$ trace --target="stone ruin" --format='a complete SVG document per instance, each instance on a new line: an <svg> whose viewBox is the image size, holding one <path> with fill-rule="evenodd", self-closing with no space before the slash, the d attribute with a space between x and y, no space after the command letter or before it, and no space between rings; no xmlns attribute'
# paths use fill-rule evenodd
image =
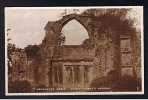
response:
<svg viewBox="0 0 148 100"><path fill-rule="evenodd" d="M39 51L40 54L39 59L37 56L37 60L31 59L23 60L26 61L26 68L24 69L24 73L20 79L24 79L29 81L33 86L40 86L58 88L86 88L90 87L91 82L95 79L107 76L110 71L115 70L119 71L118 75L123 75L127 74L132 76L136 75L137 77L141 77L140 72L141 66L138 66L138 62L137 51L138 51L136 46L137 42L136 35L126 34L118 34L111 32L100 32L100 26L104 23L98 20L98 15L94 16L90 14L86 14L82 13L83 14L73 14L65 15L62 19L55 21L49 21L45 27L46 35L41 45L39 45L40 50ZM70 21L74 19L76 20L85 27L89 35L89 39L85 40L81 45L63 45L61 41L62 41L62 35L61 31L64 25L66 25ZM13 75L12 77L17 77L17 75ZM16 73L18 71L13 71ZM23 57L26 58L26 56Z"/></svg>

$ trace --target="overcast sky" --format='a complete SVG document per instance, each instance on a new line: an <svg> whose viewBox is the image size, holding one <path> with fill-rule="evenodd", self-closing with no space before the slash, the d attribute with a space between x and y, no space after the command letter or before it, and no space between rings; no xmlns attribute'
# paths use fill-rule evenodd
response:
<svg viewBox="0 0 148 100"><path fill-rule="evenodd" d="M32 8L27 7L27 9L25 8L19 8L21 7L16 8L8 7L10 8L5 8L5 30L9 29L7 28L11 28L11 30L9 32L9 37L12 39L11 42L12 43L16 44L17 47L23 48L27 46L27 45L40 44L44 38L45 37L45 33L44 28L48 21L53 21L57 20L61 18L61 14L64 12L64 8L53 9L47 8L38 8L30 7ZM71 21L63 27L62 32L64 32L64 35L68 38L66 42L66 44L80 44L84 39L88 38L88 35L86 29L75 20L73 20ZM138 27L139 27L141 23L140 22L142 16L142 12L143 12L141 8L135 8L130 12L129 16L133 18L136 18L136 23ZM86 8L84 9L81 8L80 13L87 9ZM70 11L67 13L72 13L72 8L71 10L67 10ZM77 38L77 41L74 41L75 38Z"/></svg>

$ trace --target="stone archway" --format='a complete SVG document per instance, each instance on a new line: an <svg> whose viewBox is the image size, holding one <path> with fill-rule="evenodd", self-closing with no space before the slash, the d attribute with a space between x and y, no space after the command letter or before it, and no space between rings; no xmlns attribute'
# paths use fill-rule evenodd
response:
<svg viewBox="0 0 148 100"><path fill-rule="evenodd" d="M92 34L92 30L90 30L90 26L91 18L89 16L85 16L85 17L81 15L72 14L65 16L61 19L57 21L53 22L48 22L45 28L46 32L46 36L44 41L43 42L44 47L42 48L45 48L45 52L43 51L46 56L45 60L46 58L47 60L47 57L49 62L53 62L51 66L51 63L47 64L47 67L51 67L48 69L50 69L50 73L53 73L52 75L56 74L54 72L55 68L56 68L57 68L57 64L62 67L62 65L62 63L56 60L60 58L64 65L65 64L69 63L69 61L68 59L70 59L74 62L74 63L71 64L71 66L73 70L73 71L77 70L73 67L75 66L79 66L79 67L81 66L82 67L81 63L85 60L86 60L87 63L90 63L89 58L88 60L86 59L90 57L85 56L85 58L83 57L81 57L85 59L78 59L80 58L78 57L74 58L75 54L74 56L73 54L74 59L71 59L72 56L72 54L70 58L68 57L70 56L67 56L68 58L66 61L62 56L59 56L59 53L57 58L54 57L56 57L55 55L55 51L59 50L57 51L62 52L60 51L65 52L66 52L67 49L72 47L75 53L77 55L76 53L80 53L76 51L79 50L83 49L85 53L86 52L89 52L81 46L82 45L76 47L77 49L75 50L72 46L66 47L59 47L57 43L56 43L58 39L59 35L59 32L60 34L63 27L64 26L69 22L74 19L78 21L86 30L88 33L89 38L93 37ZM49 77L50 80L51 78L51 82L49 79L49 85L50 83L52 86L56 84L56 86L60 86L59 87L63 84L57 82L57 80L56 83L54 78L56 78L56 80L59 79L57 76L59 75L55 75L55 76L53 79L51 76L50 78L51 74ZM86 76L83 70L86 68L81 68L82 74L83 72L86 78L87 74ZM84 82L83 81L81 85L83 86ZM63 48L65 48L64 50L66 51L62 51ZM84 65L84 67L87 67L87 65ZM91 64L88 66L92 66L92 64ZM66 67L64 66L63 66L64 69ZM77 74L75 72L72 73L75 74L73 73ZM62 83L66 84L65 82ZM77 81L75 80L74 80L72 81ZM54 58L54 63L53 61ZM54 69L53 66L55 67ZM64 53L63 55L65 55ZM66 80L65 78L64 80ZM81 49L78 49L79 48ZM64 75L63 76L64 78ZM76 80L76 77L75 78Z"/></svg>
<svg viewBox="0 0 148 100"><path fill-rule="evenodd" d="M95 61L98 68L96 68L96 73L101 73L100 76L103 75L102 72L104 73L110 66L117 70L121 70L120 61L120 35L112 32L110 36L111 40L106 40L108 33L106 35L105 31L104 33L99 33L100 27L100 25L104 23L99 21L97 17L87 16L74 14L70 14L65 16L61 19L57 21L53 22L48 22L46 26L45 25L46 36L44 40L43 41L42 46L43 54L45 58L45 62L47 58L47 66L46 64L47 70L49 66L50 66L49 70L52 67L49 62L51 62L52 61L54 56L55 48L57 48L57 41L60 33L64 25L65 25L70 21L74 19L76 20L85 27L88 33L89 37L91 41L94 45L94 47L92 48L96 49L92 52L94 52L93 57L93 63L95 63ZM106 64L105 60L106 58L110 58L107 60L112 60ZM107 53L105 56L104 52L104 50L107 50ZM108 44L109 42L109 46L113 48L109 49L108 48ZM100 68L106 66L107 65L109 66L106 68ZM62 57L57 58L61 60L62 60ZM102 61L99 66L98 62L99 62ZM112 57L106 57L107 54L107 56L114 56ZM97 33L98 37L95 36ZM96 23L98 20L98 24L96 24ZM113 63L112 65L109 63ZM112 55L110 53L111 51ZM104 57L102 58L101 58L102 56ZM112 51L110 50L113 49ZM52 73L52 68L51 71ZM103 55L101 55L102 53ZM103 59L103 62L102 60Z"/></svg>
<svg viewBox="0 0 148 100"><path fill-rule="evenodd" d="M71 14L72 15L68 15L64 17L62 17L64 18L60 20L59 23L60 23L59 26L59 31L60 33L63 27L64 26L69 22L75 19L77 21L83 26L85 26L83 27L87 30L89 37L91 34L91 33L89 29L88 30L87 20L85 23L83 20L80 16L81 15Z"/></svg>
<svg viewBox="0 0 148 100"><path fill-rule="evenodd" d="M80 23L76 20L74 19L71 20L63 26L61 33L63 38L64 38L63 45L82 45L84 42L85 41L89 39L88 33L85 27Z"/></svg>
<svg viewBox="0 0 148 100"><path fill-rule="evenodd" d="M93 33L93 32L91 28L90 29L91 25L92 24L93 24L91 20L93 19L89 16L85 16L74 14L69 14L71 15L67 15L65 16L61 19L57 21L53 22L48 22L46 26L45 25L45 29L47 33L45 37L44 41L47 40L46 42L46 44L48 40L52 40L54 44L55 43L56 44L54 40L55 39L56 41L56 36L57 38L59 34L57 33L60 33L64 25L68 23L70 21L74 19L78 21L82 26L85 26L83 27L87 30L88 34L89 37L92 42L93 42L93 36L94 38ZM48 44L52 45L51 44L51 43L48 42ZM53 36L54 37L51 37L51 33ZM50 38L49 36L50 34Z"/></svg>
<svg viewBox="0 0 148 100"><path fill-rule="evenodd" d="M44 55L46 55L45 59L49 59L45 61L48 61L46 67L50 69L50 73L53 73L52 75L54 75L54 71L53 65L50 64L52 63L48 63L53 61L53 59L54 59L56 63L55 65L54 63L55 67L56 68L57 68L56 66L58 62L58 61L55 60L60 59L61 59L60 61L64 60L63 59L62 55L61 57L60 55L59 57L55 59L54 56L55 58L55 51L62 49L60 48L62 47L58 47L57 41L59 36L59 34L61 31L64 25L65 25L70 21L74 19L78 21L87 31L89 36L90 41L92 44L96 44L93 42L95 42L94 37L94 33L98 32L99 26L97 25L93 25L97 23L94 23L94 18L90 16L86 16L74 14L70 14L65 16L61 19L57 21L53 22L48 22L46 26L45 27L46 32L46 36L42 44L43 46L44 44L43 49L45 49L45 51L43 51ZM73 64L71 65L74 66L76 65L74 64L79 64L81 67L81 61L84 62L86 61L88 63L92 63L88 66L94 66L94 64L92 64L95 61L93 60L95 56L95 53L98 52L93 50L95 50L94 48L96 47L94 47L89 50L88 51L91 53L87 53L91 55L89 59L89 55L87 56L83 57L85 58L81 60L78 59L80 58L75 58L71 60L79 60L79 62L78 63L76 62ZM49 76L51 80L50 82L49 80L49 84L53 85L53 83L55 79ZM87 50L86 48L83 48L83 52L87 51ZM57 65L62 67L62 63L60 62L61 65ZM67 63L67 59L65 64L69 63L68 61ZM99 73L97 72L95 72L94 74ZM74 58L76 56L74 55L73 55ZM102 66L103 66L102 62L101 65ZM92 78L95 76L97 75L94 75ZM96 71L100 70L100 69L97 69L98 70ZM97 70L95 69L93 69L93 70ZM101 71L105 71L103 70L101 70ZM57 86L59 86L58 83ZM102 50L101 52L103 52ZM78 51L77 53L79 53ZM72 52L71 55L72 56ZM87 54L86 52L86 56ZM87 66L86 64L85 66ZM81 70L83 70L82 68ZM87 76L86 74L85 76ZM90 59L91 58L91 61Z"/></svg>

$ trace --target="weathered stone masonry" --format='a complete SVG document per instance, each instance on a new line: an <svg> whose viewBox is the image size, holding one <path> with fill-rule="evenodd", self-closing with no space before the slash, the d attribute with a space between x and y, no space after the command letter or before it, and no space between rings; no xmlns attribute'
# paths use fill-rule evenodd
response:
<svg viewBox="0 0 148 100"><path fill-rule="evenodd" d="M39 47L40 47L40 51L39 52L41 56L37 62L39 63L35 64L33 63L35 59L26 59L28 60L26 66L32 70L26 70L24 76L28 76L24 78L29 81L34 86L54 87L59 88L57 87L68 88L77 87L84 88L89 87L91 83L94 79L104 77L102 76L107 76L109 71L113 70L117 70L119 72L118 75L122 75L127 74L136 76L139 74L135 73L139 68L139 71L141 66L137 67L138 58L136 55L136 39L137 41L136 35L127 34L125 33L121 34L113 33L113 31L109 33L109 31L103 33L98 30L100 30L100 26L103 25L103 22L99 21L98 17L96 16L81 14L68 14L70 15L63 16L63 18L57 21L49 21L45 27L46 34L44 39ZM77 21L85 27L88 33L89 37L86 42L80 45L62 45L59 40L63 26L73 19L77 20ZM32 77L36 76L36 79Z"/></svg>
<svg viewBox="0 0 148 100"><path fill-rule="evenodd" d="M123 40L133 40L133 38L129 38L132 36L122 34L124 35L121 36L117 35L112 35L114 36L119 39L113 40L112 41L112 36L110 38L106 37L106 33L100 33L101 35L97 41L98 42L96 42L98 31L100 27L99 26L104 22L98 22L100 21L95 19L98 17L82 15L75 14L65 15L62 19L54 22L48 22L46 26L45 25L46 35L41 46L42 50L42 54L44 59L45 62L46 60L46 65L44 66L46 70L41 74L44 74L44 79L42 79L43 84L50 87L75 87L79 85L78 87L85 87L83 86L89 87L91 80L96 79L94 78L105 76L110 70L117 69L121 71L121 67L130 68L132 68L133 64L131 63L123 65L121 63L124 61L120 61L122 54L121 56L120 48L120 41ZM58 43L58 38L64 25L74 19L76 20L85 27L88 32L89 38L89 44L87 44L88 49L82 45L84 44L77 46L71 45L63 46L65 45L59 46ZM123 50L123 53L127 54L131 52L132 51L129 51L133 42L129 42L131 43L124 43L127 44L131 44L126 47L128 49L124 52ZM89 81L85 83L84 76L85 72L88 72ZM76 76L75 72L79 72L77 74L81 73L81 75L79 75L80 79L74 78L78 76ZM129 57L132 59L128 59L129 62L133 61L132 57ZM77 81L80 80L79 84L75 84L75 81ZM68 76L71 75L70 78L72 80L68 80L67 75ZM118 52L114 52L117 48ZM83 85L86 83L88 85ZM117 43L119 46L116 46ZM89 71L85 71L88 70L89 68ZM69 70L69 75L68 73Z"/></svg>

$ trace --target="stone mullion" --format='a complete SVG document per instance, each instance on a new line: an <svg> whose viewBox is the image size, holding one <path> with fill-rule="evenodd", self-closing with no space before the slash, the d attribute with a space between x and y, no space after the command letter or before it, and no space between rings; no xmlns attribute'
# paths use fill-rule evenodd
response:
<svg viewBox="0 0 148 100"><path fill-rule="evenodd" d="M120 63L121 65L121 61L120 58L121 60L120 51L120 35L118 34L112 34L113 38L112 41L113 39L112 43L113 41L113 66L115 71L116 69L117 78L116 76L117 80L121 77L121 68Z"/></svg>
<svg viewBox="0 0 148 100"><path fill-rule="evenodd" d="M84 80L84 66L82 64L80 67L80 73L81 71L80 75L81 79L81 83L82 85L80 86L84 86L85 85Z"/></svg>
<svg viewBox="0 0 148 100"><path fill-rule="evenodd" d="M66 73L65 69L66 70L64 65L63 64L62 69L63 75L62 86L65 87L64 84L66 84L65 81L66 83L65 77L66 79L65 73L66 75L65 71Z"/></svg>
<svg viewBox="0 0 148 100"><path fill-rule="evenodd" d="M75 85L74 81L75 82L74 76L75 78L74 66L71 66L72 70L72 83L74 87Z"/></svg>
<svg viewBox="0 0 148 100"><path fill-rule="evenodd" d="M131 52L132 60L133 74L135 78L137 78L136 69L136 63L135 65L136 61L136 49L135 45L136 45L135 41L135 37L134 36L132 37L130 43L131 41Z"/></svg>

